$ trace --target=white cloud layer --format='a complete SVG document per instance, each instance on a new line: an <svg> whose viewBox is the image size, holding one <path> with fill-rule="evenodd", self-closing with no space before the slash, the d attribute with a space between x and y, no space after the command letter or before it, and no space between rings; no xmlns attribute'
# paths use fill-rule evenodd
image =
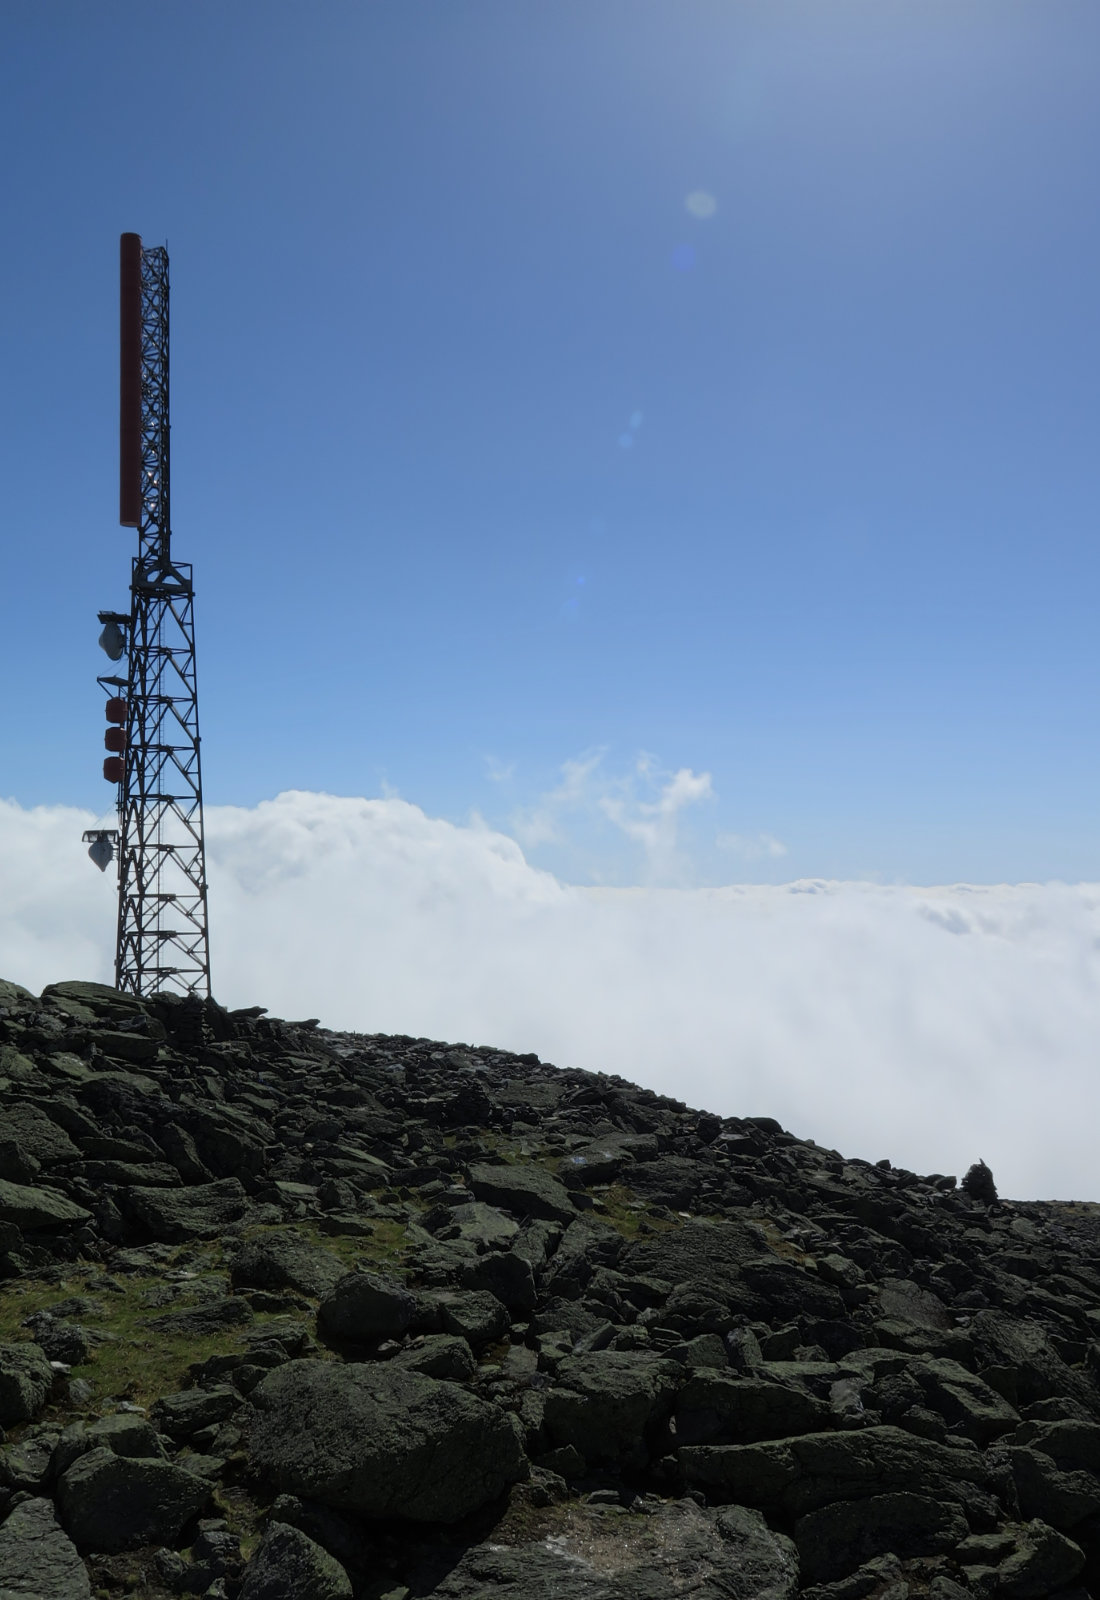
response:
<svg viewBox="0 0 1100 1600"><path fill-rule="evenodd" d="M679 843L679 815L685 807L714 797L711 775L681 768L674 772L662 768L654 756L642 752L626 772L615 776L603 769L604 750L598 749L564 762L561 783L540 797L533 806L514 812L510 820L515 835L527 849L566 844L579 825L597 818L610 823L620 836L640 848L641 874L648 885L687 886L694 872Z"/></svg>
<svg viewBox="0 0 1100 1600"><path fill-rule="evenodd" d="M250 809L211 807L207 816L215 992L229 1006L259 1003L284 1016L318 1015L329 1026L398 1032L535 1051L556 1063L614 1072L723 1114L773 1114L794 1132L853 1155L958 1175L979 1156L990 1162L1003 1195L1100 1199L1095 1130L1100 1101L1100 885L903 887L822 882L702 889L570 887L529 865L516 842L481 825L457 827L396 798L361 800L292 791ZM115 884L89 863L79 835L97 819L69 807L26 809L0 801L0 975L37 989L62 977L110 978ZM677 775L666 806L697 797L698 779Z"/></svg>

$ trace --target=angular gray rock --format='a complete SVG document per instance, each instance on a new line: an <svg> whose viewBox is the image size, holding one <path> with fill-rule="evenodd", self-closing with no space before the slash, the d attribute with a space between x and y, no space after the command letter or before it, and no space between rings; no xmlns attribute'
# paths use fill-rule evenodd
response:
<svg viewBox="0 0 1100 1600"><path fill-rule="evenodd" d="M217 1385L212 1388L187 1390L161 1397L152 1408L152 1420L159 1431L176 1440L186 1440L204 1428L226 1421L242 1408L240 1393L227 1385Z"/></svg>
<svg viewBox="0 0 1100 1600"><path fill-rule="evenodd" d="M465 1288L487 1291L511 1310L519 1312L528 1311L536 1305L538 1296L534 1274L530 1261L517 1247L506 1251L489 1251L460 1266L457 1273L458 1280Z"/></svg>
<svg viewBox="0 0 1100 1600"><path fill-rule="evenodd" d="M175 1242L213 1238L246 1214L250 1203L242 1184L236 1177L227 1177L211 1183L172 1189L136 1186L130 1189L127 1197L130 1208L158 1239Z"/></svg>
<svg viewBox="0 0 1100 1600"><path fill-rule="evenodd" d="M40 1108L30 1103L12 1105L5 1114L3 1125L3 1137L14 1141L39 1164L47 1167L60 1163L80 1160L81 1151L64 1130Z"/></svg>
<svg viewBox="0 0 1100 1600"><path fill-rule="evenodd" d="M546 1518L541 1539L510 1545L495 1541L472 1548L432 1592L440 1600L678 1600L793 1600L798 1588L799 1570L796 1548L787 1537L771 1531L759 1513L736 1505L709 1511L687 1501L649 1506L644 1514L593 1520L562 1511L560 1519Z"/></svg>
<svg viewBox="0 0 1100 1600"><path fill-rule="evenodd" d="M955 1361L943 1358L929 1358L913 1367L914 1376L925 1392L926 1402L948 1422L977 1443L983 1445L1015 1429L1020 1421L1018 1412L988 1384Z"/></svg>
<svg viewBox="0 0 1100 1600"><path fill-rule="evenodd" d="M52 1386L53 1374L48 1359L37 1344L29 1342L0 1343L0 1427L22 1423L32 1419L46 1402Z"/></svg>
<svg viewBox="0 0 1100 1600"><path fill-rule="evenodd" d="M58 1480L57 1497L62 1524L78 1547L91 1551L114 1552L139 1543L171 1544L176 1541L186 1524L206 1506L213 1485L174 1464L163 1460L120 1456L101 1446L79 1457Z"/></svg>
<svg viewBox="0 0 1100 1600"><path fill-rule="evenodd" d="M780 1441L748 1445L688 1446L677 1453L687 1481L718 1485L739 1502L763 1508L773 1507L795 1517L846 1500L864 1500L889 1491L909 1491L969 1506L986 1505L995 1510L997 1494L1012 1495L1007 1462L997 1464L979 1452L957 1448L921 1438L890 1424L850 1432L818 1433Z"/></svg>
<svg viewBox="0 0 1100 1600"><path fill-rule="evenodd" d="M442 1296L439 1303L441 1321L445 1332L465 1339L474 1348L504 1337L509 1331L510 1319L507 1308L490 1292L482 1290Z"/></svg>
<svg viewBox="0 0 1100 1600"><path fill-rule="evenodd" d="M57 1229L90 1221L92 1213L52 1189L0 1180L0 1223L11 1223L25 1232Z"/></svg>
<svg viewBox="0 0 1100 1600"><path fill-rule="evenodd" d="M352 1600L352 1586L345 1570L334 1558L297 1528L275 1520L267 1525L260 1546L247 1566L239 1600Z"/></svg>
<svg viewBox="0 0 1100 1600"><path fill-rule="evenodd" d="M846 1576L871 1559L888 1554L909 1558L949 1552L969 1533L966 1519L959 1507L912 1491L901 1491L833 1504L798 1518L793 1529L804 1581L827 1582Z"/></svg>
<svg viewBox="0 0 1100 1600"><path fill-rule="evenodd" d="M831 1414L830 1405L794 1386L754 1377L737 1377L718 1371L695 1373L681 1388L675 1404L677 1442L684 1446L701 1443L750 1443L814 1432L829 1425Z"/></svg>
<svg viewBox="0 0 1100 1600"><path fill-rule="evenodd" d="M44 1498L30 1498L15 1507L0 1527L0 1595L5 1600L91 1600L92 1590L86 1567L72 1541L59 1525L51 1501Z"/></svg>
<svg viewBox="0 0 1100 1600"><path fill-rule="evenodd" d="M761 1237L739 1218L728 1218L718 1222L696 1220L648 1239L633 1241L622 1251L621 1270L678 1284L693 1280L708 1284L716 1291L731 1289L738 1293L742 1286L742 1269L748 1261L760 1255Z"/></svg>
<svg viewBox="0 0 1100 1600"><path fill-rule="evenodd" d="M304 1295L320 1298L330 1292L347 1271L345 1264L327 1250L309 1243L292 1229L278 1229L263 1234L247 1242L232 1260L229 1277L235 1288L251 1287L272 1290L288 1288Z"/></svg>
<svg viewBox="0 0 1100 1600"><path fill-rule="evenodd" d="M451 1223L441 1232L441 1237L448 1239L454 1237L468 1240L479 1249L500 1248L510 1246L520 1232L519 1224L496 1207L479 1200L450 1208Z"/></svg>
<svg viewBox="0 0 1100 1600"><path fill-rule="evenodd" d="M469 1170L470 1188L477 1199L511 1212L518 1217L528 1216L568 1224L576 1215L576 1207L564 1186L545 1169L531 1164L497 1165L482 1163L471 1166Z"/></svg>
<svg viewBox="0 0 1100 1600"><path fill-rule="evenodd" d="M1100 1481L1092 1471L1085 1469L1062 1471L1041 1451L1020 1446L1009 1448L1008 1453L1022 1516L1031 1519L1039 1519L1058 1529L1069 1531L1086 1518L1100 1515Z"/></svg>
<svg viewBox="0 0 1100 1600"><path fill-rule="evenodd" d="M642 1466L648 1457L646 1432L668 1414L682 1373L675 1364L644 1353L606 1351L566 1358L558 1366L555 1386L546 1394L544 1418L548 1433L555 1446L573 1445L589 1462L612 1461L628 1466Z"/></svg>
<svg viewBox="0 0 1100 1600"><path fill-rule="evenodd" d="M338 1338L356 1342L365 1342L379 1338L390 1338L402 1334L410 1325L416 1310L416 1298L400 1284L375 1273L365 1272L343 1273L335 1285L322 1301L318 1313L319 1322L326 1331Z"/></svg>
<svg viewBox="0 0 1100 1600"><path fill-rule="evenodd" d="M260 1412L252 1428L252 1460L280 1488L336 1508L370 1517L453 1522L500 1496L503 1490L526 1474L526 1466L515 1430L505 1413L454 1383L436 1380L386 1364L338 1364L296 1359L266 1376L250 1397Z"/></svg>
<svg viewBox="0 0 1100 1600"><path fill-rule="evenodd" d="M1075 1542L1038 1520L1032 1520L1019 1530L1017 1548L998 1568L999 1593L1016 1600L1040 1600L1067 1585L1081 1573L1085 1564L1083 1552Z"/></svg>
<svg viewBox="0 0 1100 1600"><path fill-rule="evenodd" d="M432 1378L464 1382L473 1376L478 1362L465 1338L444 1334L426 1336L421 1342L401 1352L393 1358L392 1364L401 1369L418 1373Z"/></svg>
<svg viewBox="0 0 1100 1600"><path fill-rule="evenodd" d="M132 1414L118 1413L106 1416L86 1425L82 1422L73 1423L62 1432L53 1449L50 1470L54 1478L59 1478L78 1457L94 1449L107 1448L118 1454L137 1458L166 1459L164 1449L156 1431L144 1418Z"/></svg>

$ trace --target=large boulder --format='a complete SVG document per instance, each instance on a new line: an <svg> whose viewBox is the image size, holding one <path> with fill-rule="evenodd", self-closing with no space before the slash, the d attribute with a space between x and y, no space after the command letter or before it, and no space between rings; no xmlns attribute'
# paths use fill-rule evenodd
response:
<svg viewBox="0 0 1100 1600"><path fill-rule="evenodd" d="M14 1508L0 1527L0 1595L5 1600L90 1600L92 1592L88 1573L73 1542L58 1524L52 1503L45 1498L28 1498Z"/></svg>
<svg viewBox="0 0 1100 1600"><path fill-rule="evenodd" d="M434 1378L465 1382L473 1376L477 1363L471 1347L463 1337L446 1334L437 1334L424 1337L392 1358L394 1366Z"/></svg>
<svg viewBox="0 0 1100 1600"><path fill-rule="evenodd" d="M50 1473L53 1478L59 1478L77 1458L95 1449L108 1448L116 1454L138 1458L166 1459L164 1448L156 1431L143 1417L130 1413L113 1413L87 1424L77 1421L65 1428L54 1446L50 1462Z"/></svg>
<svg viewBox="0 0 1100 1600"><path fill-rule="evenodd" d="M270 1290L290 1289L305 1295L320 1298L333 1289L346 1272L345 1265L329 1251L311 1244L291 1228L281 1228L260 1235L246 1243L233 1259L230 1275L234 1287Z"/></svg>
<svg viewBox="0 0 1100 1600"><path fill-rule="evenodd" d="M230 1178L241 1172L259 1173L264 1165L264 1147L270 1136L270 1131L259 1118L249 1115L240 1108L224 1105L201 1107L191 1104L181 1121L193 1138L202 1161L217 1177Z"/></svg>
<svg viewBox="0 0 1100 1600"><path fill-rule="evenodd" d="M104 1446L79 1457L59 1479L57 1494L62 1523L79 1548L109 1553L142 1543L170 1544L176 1541L186 1524L204 1508L213 1489L211 1483L165 1460L120 1456Z"/></svg>
<svg viewBox="0 0 1100 1600"><path fill-rule="evenodd" d="M475 1348L506 1336L511 1325L507 1308L491 1293L483 1290L446 1294L440 1297L439 1305L440 1317L444 1331L462 1338Z"/></svg>
<svg viewBox="0 0 1100 1600"><path fill-rule="evenodd" d="M1041 1600L1067 1585L1080 1574L1085 1565L1085 1555L1076 1543L1039 1520L1032 1520L1018 1530L1016 1548L999 1566L997 1575L999 1584L998 1593L1014 1600Z"/></svg>
<svg viewBox="0 0 1100 1600"><path fill-rule="evenodd" d="M1100 1482L1094 1472L1086 1469L1062 1471L1041 1451L1025 1447L1010 1447L1008 1453L1022 1516L1038 1519L1058 1529L1071 1530L1086 1517L1096 1517L1100 1512Z"/></svg>
<svg viewBox="0 0 1100 1600"><path fill-rule="evenodd" d="M743 1278L743 1268L751 1260L760 1256L761 1236L749 1224L737 1218L728 1218L718 1222L696 1220L646 1239L631 1241L622 1252L619 1268L633 1276L645 1276L678 1284L693 1281L707 1284L716 1295L727 1298L753 1312L763 1308L763 1300L749 1289Z"/></svg>
<svg viewBox="0 0 1100 1600"><path fill-rule="evenodd" d="M242 1405L240 1394L229 1385L217 1385L207 1389L197 1388L163 1396L153 1406L152 1419L160 1432L176 1440L187 1440L202 1429L228 1421Z"/></svg>
<svg viewBox="0 0 1100 1600"><path fill-rule="evenodd" d="M948 1422L977 1443L983 1445L1017 1427L1020 1419L1015 1409L999 1394L980 1378L971 1373L954 1360L930 1358L912 1367L913 1374L925 1392L928 1405Z"/></svg>
<svg viewBox="0 0 1100 1600"><path fill-rule="evenodd" d="M622 1515L596 1520L561 1511L557 1523L544 1525L545 1538L508 1545L495 1540L472 1547L431 1593L438 1600L671 1600L675 1596L690 1596L692 1600L792 1600L798 1589L799 1567L795 1547L787 1537L771 1531L759 1513L736 1505L707 1511L687 1500L665 1504L628 1528Z"/></svg>
<svg viewBox="0 0 1100 1600"><path fill-rule="evenodd" d="M1048 1456L1061 1468L1067 1470L1084 1469L1100 1476L1100 1425L1091 1422L1065 1418L1052 1421L1028 1421L1014 1434L1014 1443L1037 1450Z"/></svg>
<svg viewBox="0 0 1100 1600"><path fill-rule="evenodd" d="M767 1320L788 1320L804 1315L840 1320L846 1315L844 1301L838 1290L807 1269L790 1261L769 1257L759 1257L741 1267L741 1276L750 1289L760 1297L765 1306Z"/></svg>
<svg viewBox="0 0 1100 1600"><path fill-rule="evenodd" d="M791 1386L752 1377L738 1377L719 1371L696 1371L680 1391L676 1401L676 1437L683 1446L700 1443L747 1443L793 1436L821 1430L830 1424L830 1406L824 1401Z"/></svg>
<svg viewBox="0 0 1100 1600"><path fill-rule="evenodd" d="M508 1248L520 1233L520 1227L513 1217L508 1216L498 1208L478 1200L449 1208L451 1220L442 1231L441 1236L447 1239L458 1238L469 1241L479 1250Z"/></svg>
<svg viewBox="0 0 1100 1600"><path fill-rule="evenodd" d="M845 1576L869 1560L889 1553L904 1558L938 1554L953 1550L969 1531L966 1519L959 1507L908 1490L830 1505L805 1515L796 1522L794 1530L803 1580L826 1583Z"/></svg>
<svg viewBox="0 0 1100 1600"><path fill-rule="evenodd" d="M1063 1362L1053 1345L1046 1329L1038 1322L991 1309L980 1311L973 1319L968 1330L970 1339L982 1365L1006 1368L1012 1373L1018 1405L1026 1405L1053 1395L1078 1395L1094 1414L1097 1409L1095 1392L1086 1380Z"/></svg>
<svg viewBox="0 0 1100 1600"><path fill-rule="evenodd" d="M390 1338L402 1334L412 1322L416 1309L416 1298L400 1284L377 1274L365 1272L346 1272L341 1275L335 1285L321 1302L318 1314L319 1321L324 1330L337 1338L357 1342L367 1342L380 1338Z"/></svg>
<svg viewBox="0 0 1100 1600"><path fill-rule="evenodd" d="M460 1283L468 1289L488 1292L512 1311L530 1311L537 1304L537 1293L534 1273L530 1262L518 1247L508 1250L491 1250L459 1265L456 1275Z"/></svg>
<svg viewBox="0 0 1100 1600"><path fill-rule="evenodd" d="M156 1239L171 1242L213 1238L244 1216L251 1203L239 1179L229 1176L214 1182L173 1189L149 1186L133 1186L128 1193L129 1203L134 1213Z"/></svg>
<svg viewBox="0 0 1100 1600"><path fill-rule="evenodd" d="M457 1385L386 1365L295 1360L268 1374L250 1396L259 1413L252 1430L252 1460L280 1488L341 1510L371 1517L453 1522L491 1501L524 1475L526 1466L513 1424L503 1412Z"/></svg>
<svg viewBox="0 0 1100 1600"><path fill-rule="evenodd" d="M52 1388L53 1373L48 1360L41 1348L34 1342L0 1343L0 1426L22 1423L32 1419L45 1402Z"/></svg>
<svg viewBox="0 0 1100 1600"><path fill-rule="evenodd" d="M40 998L61 1010L78 1016L90 1010L94 1016L109 1022L124 1022L131 1027L136 1022L150 1019L150 1004L141 998L118 990L110 986L86 980L67 980L47 985L43 990Z"/></svg>
<svg viewBox="0 0 1100 1600"><path fill-rule="evenodd" d="M51 1231L91 1221L91 1213L52 1189L0 1180L0 1223L11 1223L24 1232Z"/></svg>
<svg viewBox="0 0 1100 1600"><path fill-rule="evenodd" d="M531 1164L499 1165L480 1163L469 1167L469 1185L476 1199L511 1212L517 1216L528 1216L568 1224L576 1215L576 1207L562 1183L543 1168Z"/></svg>
<svg viewBox="0 0 1100 1600"><path fill-rule="evenodd" d="M547 1431L556 1446L572 1445L587 1461L612 1461L628 1466L643 1466L647 1456L646 1436L649 1429L668 1415L683 1369L645 1353L604 1351L565 1358L557 1369L557 1386L547 1393L544 1414Z"/></svg>
<svg viewBox="0 0 1100 1600"><path fill-rule="evenodd" d="M352 1586L343 1567L320 1546L295 1527L276 1521L268 1524L258 1550L248 1565L239 1600L336 1600L352 1600Z"/></svg>
<svg viewBox="0 0 1100 1600"><path fill-rule="evenodd" d="M909 1491L956 1503L990 1518L996 1514L999 1500L1010 1503L1015 1494L1007 1461L993 1462L978 1452L923 1439L892 1425L879 1425L852 1432L818 1433L760 1444L687 1446L677 1453L687 1481L717 1486L741 1503L797 1516L843 1501L867 1499L893 1491Z"/></svg>
<svg viewBox="0 0 1100 1600"><path fill-rule="evenodd" d="M40 1108L30 1103L16 1103L5 1107L3 1126L4 1138L13 1140L40 1165L47 1166L81 1159L81 1151L65 1131Z"/></svg>

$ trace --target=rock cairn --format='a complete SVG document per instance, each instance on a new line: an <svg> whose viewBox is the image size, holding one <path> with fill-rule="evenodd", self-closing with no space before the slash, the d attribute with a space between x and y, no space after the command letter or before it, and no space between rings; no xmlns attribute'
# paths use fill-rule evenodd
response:
<svg viewBox="0 0 1100 1600"><path fill-rule="evenodd" d="M1000 1202L989 1169L968 1184L843 1157L762 1117L718 1118L607 1075L557 1069L532 1055L404 1037L350 1034L164 997L143 1002L85 982L52 984L40 996L0 982L0 1597L4 1600L193 1596L241 1600L815 1600L1100 1595L1100 1224L1092 1205Z"/></svg>

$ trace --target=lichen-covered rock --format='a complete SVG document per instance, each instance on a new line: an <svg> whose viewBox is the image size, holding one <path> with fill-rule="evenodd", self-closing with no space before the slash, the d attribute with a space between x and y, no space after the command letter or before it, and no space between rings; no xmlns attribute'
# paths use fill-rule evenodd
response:
<svg viewBox="0 0 1100 1600"><path fill-rule="evenodd" d="M676 1440L683 1446L702 1443L748 1443L819 1431L830 1423L830 1405L796 1387L755 1377L738 1377L719 1372L696 1372L682 1387L676 1399Z"/></svg>
<svg viewBox="0 0 1100 1600"><path fill-rule="evenodd" d="M968 1533L967 1520L958 1506L912 1491L896 1491L863 1499L831 1504L797 1519L794 1531L804 1581L827 1582L846 1576L869 1560L887 1553L906 1558L939 1554L953 1549Z"/></svg>
<svg viewBox="0 0 1100 1600"><path fill-rule="evenodd" d="M456 1294L440 1298L440 1315L443 1327L446 1332L464 1339L475 1348L505 1336L510 1326L508 1309L490 1292L482 1290Z"/></svg>
<svg viewBox="0 0 1100 1600"><path fill-rule="evenodd" d="M0 1223L9 1222L26 1233L64 1228L90 1221L91 1212L52 1189L33 1185L25 1185L0 1179Z"/></svg>
<svg viewBox="0 0 1100 1600"><path fill-rule="evenodd" d="M128 1202L131 1209L156 1239L174 1242L213 1238L246 1214L249 1204L244 1188L237 1177L227 1177L208 1184L191 1185L177 1189L135 1186L128 1191Z"/></svg>
<svg viewBox="0 0 1100 1600"><path fill-rule="evenodd" d="M219 1385L209 1388L187 1390L161 1397L153 1407L152 1420L160 1432L176 1440L186 1440L204 1428L225 1421L241 1408L242 1402L239 1393L229 1385Z"/></svg>
<svg viewBox="0 0 1100 1600"><path fill-rule="evenodd" d="M239 1600L314 1600L352 1600L352 1586L346 1572L335 1559L297 1528L277 1521L268 1524L259 1548L246 1569Z"/></svg>
<svg viewBox="0 0 1100 1600"><path fill-rule="evenodd" d="M175 1464L159 1459L124 1457L103 1446L79 1457L61 1477L56 1493L63 1526L79 1548L112 1553L136 1544L175 1543L187 1523L203 1509L210 1497L212 1485Z"/></svg>
<svg viewBox="0 0 1100 1600"><path fill-rule="evenodd" d="M259 1413L252 1432L252 1458L279 1488L343 1510L379 1518L452 1522L483 1506L524 1475L526 1468L516 1432L506 1414L457 1385L384 1364L339 1364L297 1359L269 1374L251 1395Z"/></svg>
<svg viewBox="0 0 1100 1600"><path fill-rule="evenodd" d="M7 1110L3 1122L3 1137L14 1141L39 1165L48 1167L63 1162L80 1160L81 1152L61 1126L36 1105L29 1103L15 1104Z"/></svg>
<svg viewBox="0 0 1100 1600"><path fill-rule="evenodd" d="M515 1219L506 1215L497 1207L488 1205L481 1201L474 1201L450 1208L450 1221L441 1232L444 1239L457 1238L467 1240L479 1250L509 1247L521 1230Z"/></svg>
<svg viewBox="0 0 1100 1600"><path fill-rule="evenodd" d="M543 1524L544 1537L507 1545L497 1539L473 1547L431 1592L441 1600L671 1600L690 1596L692 1600L792 1600L798 1589L800 1563L791 1540L769 1529L761 1514L737 1505L708 1511L689 1501L647 1507L643 1514L615 1515L601 1521L566 1514Z"/></svg>
<svg viewBox="0 0 1100 1600"><path fill-rule="evenodd" d="M1072 1530L1086 1518L1100 1515L1100 1481L1093 1471L1085 1469L1060 1470L1050 1458L1039 1450L1018 1446L1008 1451L1021 1514L1030 1519L1038 1519L1058 1529Z"/></svg>
<svg viewBox="0 0 1100 1600"><path fill-rule="evenodd" d="M570 1195L562 1184L543 1168L528 1164L504 1165L498 1166L480 1162L469 1169L470 1188L477 1199L508 1211L519 1217L529 1216L568 1224L575 1216L576 1209Z"/></svg>
<svg viewBox="0 0 1100 1600"><path fill-rule="evenodd" d="M681 1467L689 1481L718 1485L738 1501L765 1509L770 1507L797 1516L847 1500L866 1500L889 1491L908 1491L995 1512L998 1495L1009 1500L1013 1492L1007 1462L993 1461L979 1453L920 1438L896 1426L882 1425L851 1432L817 1433L785 1440L747 1445L689 1446L678 1451Z"/></svg>
<svg viewBox="0 0 1100 1600"><path fill-rule="evenodd" d="M427 1335L421 1341L398 1354L392 1361L395 1367L414 1372L433 1378L462 1382L472 1377L477 1367L476 1359L470 1346L463 1337L452 1335Z"/></svg>
<svg viewBox="0 0 1100 1600"><path fill-rule="evenodd" d="M92 1590L86 1567L72 1541L58 1524L52 1503L47 1498L30 1498L15 1507L0 1527L0 1595L5 1600L91 1600Z"/></svg>
<svg viewBox="0 0 1100 1600"><path fill-rule="evenodd" d="M318 1313L320 1323L328 1333L345 1340L360 1342L400 1335L410 1326L416 1309L416 1299L402 1285L373 1272L351 1272L343 1274L322 1301Z"/></svg>
<svg viewBox="0 0 1100 1600"><path fill-rule="evenodd" d="M310 1244L291 1229L279 1229L261 1235L247 1242L233 1259L230 1271L231 1282L238 1288L280 1289L289 1288L302 1294L319 1298L330 1292L346 1273L346 1266L327 1250Z"/></svg>
<svg viewBox="0 0 1100 1600"><path fill-rule="evenodd" d="M1020 1529L1016 1548L999 1566L997 1575L1000 1593L1014 1600L1039 1600L1063 1588L1081 1573L1085 1564L1084 1553L1075 1542L1039 1520L1032 1520Z"/></svg>
<svg viewBox="0 0 1100 1600"><path fill-rule="evenodd" d="M643 1465L647 1456L647 1431L668 1414L682 1374L674 1364L644 1353L604 1351L566 1358L559 1364L555 1385L546 1396L545 1424L552 1442L558 1446L573 1445L589 1462L614 1461L629 1466Z"/></svg>
<svg viewBox="0 0 1100 1600"><path fill-rule="evenodd" d="M55 1479L59 1478L77 1458L95 1449L108 1448L118 1455L162 1460L166 1459L165 1451L156 1431L142 1416L118 1412L88 1423L76 1422L63 1431L53 1448L50 1470Z"/></svg>
<svg viewBox="0 0 1100 1600"><path fill-rule="evenodd" d="M0 1344L0 1426L23 1423L33 1418L45 1403L52 1387L53 1373L48 1360L38 1344L27 1342Z"/></svg>

